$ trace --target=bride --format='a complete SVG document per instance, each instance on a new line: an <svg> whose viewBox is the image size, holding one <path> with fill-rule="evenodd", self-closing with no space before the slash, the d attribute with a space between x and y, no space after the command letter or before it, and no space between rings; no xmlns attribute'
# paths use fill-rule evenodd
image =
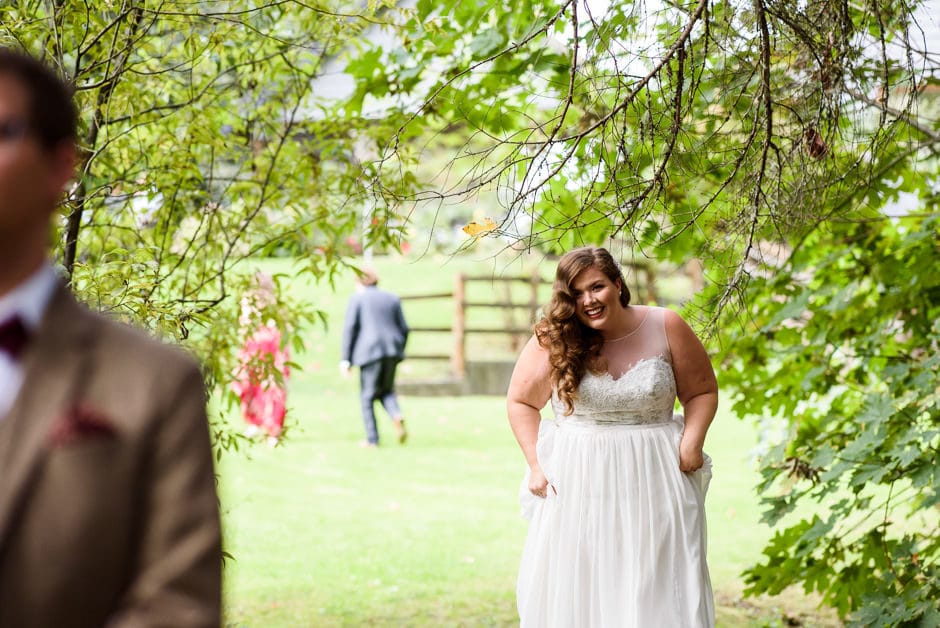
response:
<svg viewBox="0 0 940 628"><path fill-rule="evenodd" d="M617 264L604 248L584 247L570 251L559 260L551 301L515 366L507 399L509 421L529 467L520 497L530 525L518 576L517 601L521 627L713 627L714 606L706 559L704 497L710 475L710 461L703 453L704 437L717 409L717 384L709 359L698 337L676 313L662 308L629 305L630 295ZM540 420L540 411L550 399L556 420ZM673 414L677 397L686 416Z"/></svg>

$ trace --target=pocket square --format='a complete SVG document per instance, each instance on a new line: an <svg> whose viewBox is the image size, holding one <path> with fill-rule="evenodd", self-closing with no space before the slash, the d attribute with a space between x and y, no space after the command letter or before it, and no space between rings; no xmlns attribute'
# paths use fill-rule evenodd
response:
<svg viewBox="0 0 940 628"><path fill-rule="evenodd" d="M107 418L95 409L83 404L75 404L53 426L49 434L49 444L53 447L60 447L91 439L111 439L117 436L115 428Z"/></svg>

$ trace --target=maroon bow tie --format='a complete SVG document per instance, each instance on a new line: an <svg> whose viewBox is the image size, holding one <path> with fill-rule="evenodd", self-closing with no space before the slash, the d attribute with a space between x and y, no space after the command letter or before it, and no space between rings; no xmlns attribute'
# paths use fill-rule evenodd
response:
<svg viewBox="0 0 940 628"><path fill-rule="evenodd" d="M29 340L29 333L22 321L18 316L14 316L0 323L0 352L5 352L15 359L19 356Z"/></svg>

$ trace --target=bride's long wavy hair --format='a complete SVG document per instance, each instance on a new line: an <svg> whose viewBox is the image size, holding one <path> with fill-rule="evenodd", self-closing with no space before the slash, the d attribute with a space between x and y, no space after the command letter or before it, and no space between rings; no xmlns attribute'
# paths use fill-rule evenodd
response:
<svg viewBox="0 0 940 628"><path fill-rule="evenodd" d="M548 351L551 370L550 379L558 397L565 404L566 414L573 412L573 403L577 396L577 389L587 369L598 370L600 351L604 342L601 333L582 324L578 318L572 285L576 277L588 268L596 267L614 284L619 280L621 288L619 300L623 307L629 306L631 296L620 268L606 249L598 247L581 247L567 252L558 262L551 299L544 309L544 316L535 326L535 335L540 345Z"/></svg>

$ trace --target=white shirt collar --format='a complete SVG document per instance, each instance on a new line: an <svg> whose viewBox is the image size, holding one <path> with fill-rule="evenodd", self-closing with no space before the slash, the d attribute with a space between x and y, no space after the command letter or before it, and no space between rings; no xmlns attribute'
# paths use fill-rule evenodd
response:
<svg viewBox="0 0 940 628"><path fill-rule="evenodd" d="M53 294L58 281L58 276L52 266L46 262L27 279L5 295L0 296L0 322L12 316L18 315L28 329L36 329L39 325Z"/></svg>

